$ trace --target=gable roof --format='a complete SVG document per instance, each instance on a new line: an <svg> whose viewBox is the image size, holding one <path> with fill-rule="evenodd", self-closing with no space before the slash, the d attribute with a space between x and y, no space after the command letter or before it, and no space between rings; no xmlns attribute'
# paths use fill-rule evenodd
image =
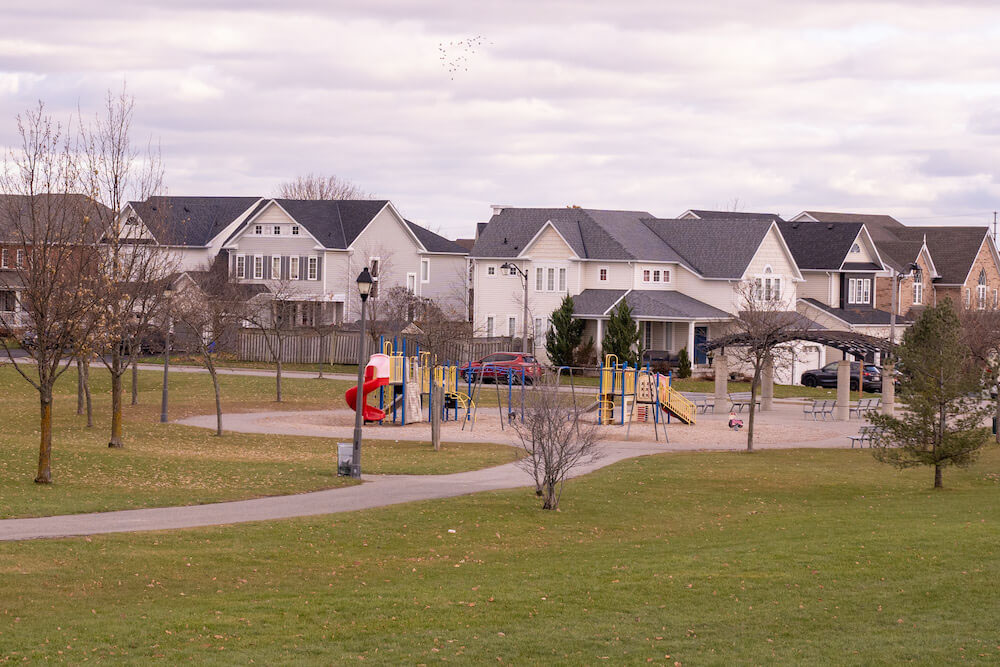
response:
<svg viewBox="0 0 1000 667"><path fill-rule="evenodd" d="M772 220L742 219L713 219L705 220L647 219L643 222L665 243L675 250L691 268L704 277L728 279L740 279L743 275L771 227L775 224Z"/></svg>
<svg viewBox="0 0 1000 667"><path fill-rule="evenodd" d="M921 235L921 239L925 238L935 267L940 278L937 282L944 284L955 285L963 284L966 280L982 245L988 243L989 227L949 227L918 227L908 228L908 233L914 236Z"/></svg>
<svg viewBox="0 0 1000 667"><path fill-rule="evenodd" d="M154 196L142 201L134 201L128 203L159 244L167 245L196 246L205 246L226 227L258 202L261 197L198 197Z"/></svg>
<svg viewBox="0 0 1000 667"><path fill-rule="evenodd" d="M49 222L57 223L58 229L51 229L51 236L72 237L77 235L65 222L64 216L80 216L81 222L84 215L93 215L93 211L100 209L102 216L111 216L111 208L83 194L60 194L50 193L34 195L36 217L35 224L44 225ZM28 195L0 194L0 242L15 244L30 243L32 239L22 238L21 232L27 232L31 225L32 198ZM100 224L92 224L89 229L83 230L88 238L97 242L103 230Z"/></svg>
<svg viewBox="0 0 1000 667"><path fill-rule="evenodd" d="M891 321L891 312L874 309L852 309L834 308L814 298L804 298L799 301L804 303L840 320L852 325L865 326L888 326ZM911 324L911 320L898 314L896 320L897 325L904 326Z"/></svg>
<svg viewBox="0 0 1000 667"><path fill-rule="evenodd" d="M873 241L877 243L883 240L892 240L897 230L905 228L903 224L891 216L882 214L868 214L836 212L804 211L794 217L792 221L809 222L805 220L795 220L806 215L816 222L827 223L857 222L865 225Z"/></svg>
<svg viewBox="0 0 1000 667"><path fill-rule="evenodd" d="M799 268L807 270L839 270L863 227L863 223L855 222L827 223L793 222L780 222L779 228Z"/></svg>
<svg viewBox="0 0 1000 667"><path fill-rule="evenodd" d="M641 319L671 319L726 320L731 319L732 315L680 292L669 290L630 290L588 289L573 297L574 315L578 317L605 317L623 299L631 307L633 317Z"/></svg>
<svg viewBox="0 0 1000 667"><path fill-rule="evenodd" d="M745 212L714 211L710 210L690 209L677 218L682 219L689 215L693 216L698 219L718 219L741 220L770 220L783 221L779 215L771 213Z"/></svg>
<svg viewBox="0 0 1000 667"><path fill-rule="evenodd" d="M345 249L350 246L378 213L389 204L388 200L310 200L276 199L272 200L283 209L298 223L307 229L312 236L326 248L337 249Z"/></svg>
<svg viewBox="0 0 1000 667"><path fill-rule="evenodd" d="M456 241L452 241L406 219L406 223L428 252L441 253L467 254L468 250Z"/></svg>

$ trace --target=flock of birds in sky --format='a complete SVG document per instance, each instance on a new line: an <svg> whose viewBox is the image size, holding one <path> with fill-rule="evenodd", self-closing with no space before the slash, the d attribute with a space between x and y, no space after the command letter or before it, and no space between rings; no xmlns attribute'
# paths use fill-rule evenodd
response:
<svg viewBox="0 0 1000 667"><path fill-rule="evenodd" d="M480 47L493 42L488 42L485 37L479 35L462 40L439 43L439 59L443 68L447 71L453 81L456 74L462 72L467 72L470 60Z"/></svg>

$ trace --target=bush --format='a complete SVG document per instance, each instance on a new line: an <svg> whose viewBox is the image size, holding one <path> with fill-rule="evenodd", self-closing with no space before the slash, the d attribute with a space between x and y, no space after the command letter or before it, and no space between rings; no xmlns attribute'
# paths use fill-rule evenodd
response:
<svg viewBox="0 0 1000 667"><path fill-rule="evenodd" d="M686 347L680 350L678 357L678 377L682 379L690 378L692 374L691 362Z"/></svg>

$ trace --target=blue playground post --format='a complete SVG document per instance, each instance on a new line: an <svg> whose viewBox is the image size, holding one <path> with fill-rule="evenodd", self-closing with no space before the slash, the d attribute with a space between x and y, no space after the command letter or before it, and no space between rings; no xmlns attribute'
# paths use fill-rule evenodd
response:
<svg viewBox="0 0 1000 667"><path fill-rule="evenodd" d="M625 375L628 369L628 364L627 361L622 363L621 380L620 384L621 386L621 391L620 393L621 397L620 424L624 426L624 420L625 412L624 408L625 404Z"/></svg>

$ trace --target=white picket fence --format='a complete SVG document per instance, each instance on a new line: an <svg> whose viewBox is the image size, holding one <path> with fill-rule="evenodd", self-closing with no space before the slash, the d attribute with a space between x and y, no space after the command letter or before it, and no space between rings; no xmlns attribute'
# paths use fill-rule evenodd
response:
<svg viewBox="0 0 1000 667"><path fill-rule="evenodd" d="M359 351L359 336L357 332L334 332L323 335L313 332L291 332L282 335L280 355L283 363L320 363L357 364ZM479 359L494 352L509 351L513 349L513 339L508 337L457 339L442 348L442 361L463 362ZM274 360L264 332L253 329L242 329L238 336L238 352L240 360L270 362ZM412 356L419 348L419 341L406 339L407 354ZM367 354L379 351L369 338ZM402 349L403 337L396 337L397 345Z"/></svg>

